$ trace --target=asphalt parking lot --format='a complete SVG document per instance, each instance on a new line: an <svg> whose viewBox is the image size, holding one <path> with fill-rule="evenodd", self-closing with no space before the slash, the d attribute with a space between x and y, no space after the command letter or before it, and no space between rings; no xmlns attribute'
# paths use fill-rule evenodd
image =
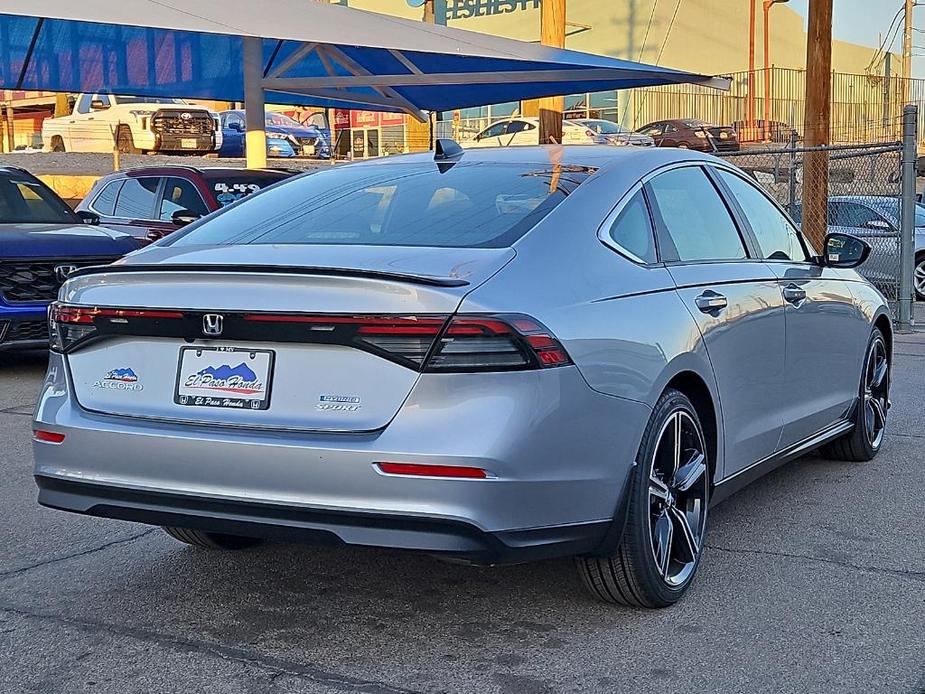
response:
<svg viewBox="0 0 925 694"><path fill-rule="evenodd" d="M925 692L925 407L925 333L898 338L890 427L882 453L870 464L845 464L810 458L788 465L714 509L705 560L693 588L681 604L661 612L639 612L598 604L585 596L569 560L514 567L480 568L443 564L429 558L385 551L272 545L234 555L189 549L153 528L67 514L37 507L31 473L30 414L45 365L43 355L0 355L0 693L100 693L421 692L545 694L559 692Z"/></svg>

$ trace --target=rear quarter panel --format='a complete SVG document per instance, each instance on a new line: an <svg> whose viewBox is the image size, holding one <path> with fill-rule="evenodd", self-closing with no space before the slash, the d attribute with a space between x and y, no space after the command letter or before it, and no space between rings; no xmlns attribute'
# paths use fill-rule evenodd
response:
<svg viewBox="0 0 925 694"><path fill-rule="evenodd" d="M631 175L592 177L514 246L518 256L492 279L465 297L459 311L513 312L530 314L546 325L564 345L589 387L600 393L653 406L669 381L681 371L693 371L708 385L719 408L712 370L697 326L678 295L670 275L663 266L639 266L603 244L596 236L600 225L633 182ZM640 441L627 442L627 448L634 456Z"/></svg>

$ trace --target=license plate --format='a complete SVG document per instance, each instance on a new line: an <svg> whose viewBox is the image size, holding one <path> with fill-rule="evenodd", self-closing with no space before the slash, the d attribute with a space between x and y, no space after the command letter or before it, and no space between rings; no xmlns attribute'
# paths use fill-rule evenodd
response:
<svg viewBox="0 0 925 694"><path fill-rule="evenodd" d="M224 347L181 347L174 401L178 405L259 410L267 410L270 403L270 389L275 353L271 350Z"/></svg>
<svg viewBox="0 0 925 694"><path fill-rule="evenodd" d="M302 154L310 156L315 154L315 145L311 144L307 145L302 145Z"/></svg>
<svg viewBox="0 0 925 694"><path fill-rule="evenodd" d="M197 148L197 140L194 138L181 138L181 148L192 149Z"/></svg>

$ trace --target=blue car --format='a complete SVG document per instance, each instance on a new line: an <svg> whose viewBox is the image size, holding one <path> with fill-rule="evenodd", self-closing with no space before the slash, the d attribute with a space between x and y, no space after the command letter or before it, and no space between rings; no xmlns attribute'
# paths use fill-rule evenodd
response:
<svg viewBox="0 0 925 694"><path fill-rule="evenodd" d="M278 157L313 156L319 158L329 158L331 155L329 130L320 128L313 124L302 125L297 121L281 113L267 112L265 125L267 140L267 156ZM223 143L218 153L220 157L240 157L245 155L245 115L243 110L231 110L220 113L223 136Z"/></svg>
<svg viewBox="0 0 925 694"><path fill-rule="evenodd" d="M141 243L129 235L99 226L99 217L91 212L76 213L46 185L25 170L12 167L0 167L0 350L44 348L48 345L46 313L48 304L57 297L59 287L71 272L82 266L107 264L140 247Z"/></svg>

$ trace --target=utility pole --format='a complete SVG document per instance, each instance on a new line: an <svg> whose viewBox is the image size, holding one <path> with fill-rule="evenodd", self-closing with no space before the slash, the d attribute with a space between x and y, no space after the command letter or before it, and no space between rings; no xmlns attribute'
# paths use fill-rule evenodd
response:
<svg viewBox="0 0 925 694"><path fill-rule="evenodd" d="M747 81L748 98L747 103L747 131L749 140L754 139L755 127L755 49L756 17L755 0L748 0L749 4L749 61Z"/></svg>
<svg viewBox="0 0 925 694"><path fill-rule="evenodd" d="M565 44L566 20L566 0L541 0L541 41L542 45L564 48ZM562 96L539 98L539 144L562 143L563 114L564 100Z"/></svg>
<svg viewBox="0 0 925 694"><path fill-rule="evenodd" d="M832 21L833 0L810 0L807 40L805 112L804 117L805 143L808 148L829 144L830 132ZM829 162L827 151L806 152L804 159L802 229L816 249L822 249L827 231L827 209Z"/></svg>
<svg viewBox="0 0 925 694"><path fill-rule="evenodd" d="M913 14L914 0L905 0L904 5L904 23L903 46L903 105L909 104L910 98L913 36Z"/></svg>

